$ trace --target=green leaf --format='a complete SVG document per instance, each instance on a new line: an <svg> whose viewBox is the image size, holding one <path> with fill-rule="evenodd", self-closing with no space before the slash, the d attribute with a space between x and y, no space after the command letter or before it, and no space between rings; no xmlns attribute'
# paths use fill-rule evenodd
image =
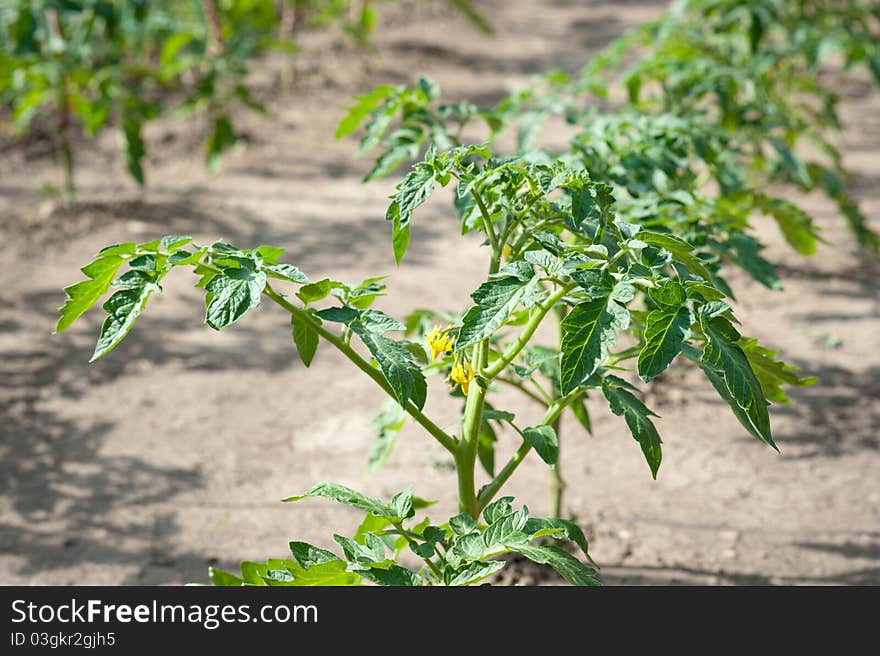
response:
<svg viewBox="0 0 880 656"><path fill-rule="evenodd" d="M407 227L411 221L414 210L429 199L433 192L435 184L433 167L425 163L420 163L411 171L397 188L397 192L393 197L397 209L389 212L389 216L385 216L390 220L399 220L401 228Z"/></svg>
<svg viewBox="0 0 880 656"><path fill-rule="evenodd" d="M506 562L502 560L492 560L485 562L478 561L467 563L458 568L448 567L444 570L444 583L448 586L464 586L474 584L491 576L501 570L506 566Z"/></svg>
<svg viewBox="0 0 880 656"><path fill-rule="evenodd" d="M783 404L790 402L781 385L804 386L810 386L816 382L816 377L801 378L797 374L799 369L776 359L778 352L762 347L755 338L742 338L738 343L746 355L767 399L772 402Z"/></svg>
<svg viewBox="0 0 880 656"><path fill-rule="evenodd" d="M488 421L484 414L478 434L477 449L478 458L485 471L494 478L495 472L495 444L497 441L497 436L494 429Z"/></svg>
<svg viewBox="0 0 880 656"><path fill-rule="evenodd" d="M561 344L562 357L561 362L560 377L563 395L568 394L594 373L607 355L608 349L616 344L616 337L614 329L614 316L608 311L607 306L610 301L606 297L595 300L583 302L575 306L562 322L564 334Z"/></svg>
<svg viewBox="0 0 880 656"><path fill-rule="evenodd" d="M798 252L805 255L811 255L816 252L818 231L813 222L812 217L792 203L784 199L770 197L759 194L756 199L761 211L775 219L786 241Z"/></svg>
<svg viewBox="0 0 880 656"><path fill-rule="evenodd" d="M587 409L584 398L581 398L572 403L570 407L572 412L589 435L592 435L592 427L588 409Z"/></svg>
<svg viewBox="0 0 880 656"><path fill-rule="evenodd" d="M353 322L350 327L355 331L377 362L392 390L394 397L401 406L405 408L410 399L420 409L424 408L427 392L427 384L421 370L404 344L368 330L359 322Z"/></svg>
<svg viewBox="0 0 880 656"><path fill-rule="evenodd" d="M608 401L611 411L618 416L623 416L632 435L640 446L655 480L662 458L661 439L649 416L657 416L629 391L609 381L610 376L603 380L603 393Z"/></svg>
<svg viewBox="0 0 880 656"><path fill-rule="evenodd" d="M316 311L313 314L323 320L347 324L360 316L360 312L354 308L348 307L332 307Z"/></svg>
<svg viewBox="0 0 880 656"><path fill-rule="evenodd" d="M449 553L453 557L464 562L477 560L483 557L486 547L482 536L477 530L457 538Z"/></svg>
<svg viewBox="0 0 880 656"><path fill-rule="evenodd" d="M283 280L300 284L307 284L310 282L307 276L301 272L298 268L289 264L284 263L280 264L269 264L262 267L269 277Z"/></svg>
<svg viewBox="0 0 880 656"><path fill-rule="evenodd" d="M359 570L359 573L363 576L382 586L400 586L411 587L420 585L420 577L414 572L398 565L391 565L387 569L379 568L373 568L366 570Z"/></svg>
<svg viewBox="0 0 880 656"><path fill-rule="evenodd" d="M534 538L546 535L562 536L580 547L583 553L590 562L593 563L588 551L588 543L586 537L581 529L578 525L571 521L559 518L529 518L523 528L524 532L530 535Z"/></svg>
<svg viewBox="0 0 880 656"><path fill-rule="evenodd" d="M490 35L494 34L494 30L488 22L473 6L469 0L449 0L452 5L461 13L476 27L483 32Z"/></svg>
<svg viewBox="0 0 880 656"><path fill-rule="evenodd" d="M345 556L348 561L362 565L371 565L384 562L386 560L384 543L377 535L368 532L364 537L364 543L358 542L350 538L336 534L333 535L333 539L342 547Z"/></svg>
<svg viewBox="0 0 880 656"><path fill-rule="evenodd" d="M340 561L340 558L332 552L301 541L291 541L289 544L290 551L296 560L305 570L317 565L328 562Z"/></svg>
<svg viewBox="0 0 880 656"><path fill-rule="evenodd" d="M246 268L231 269L231 267L213 277L205 287L209 293L205 322L217 331L238 320L251 309L259 305L267 281L266 274L260 271L253 271Z"/></svg>
<svg viewBox="0 0 880 656"><path fill-rule="evenodd" d="M292 313L291 318L292 336L301 360L306 367L309 367L313 359L319 342L319 338L318 334L310 324L310 322L298 313Z"/></svg>
<svg viewBox="0 0 880 656"><path fill-rule="evenodd" d="M123 136L126 156L126 163L128 171L142 188L145 183L145 177L142 162L146 152L142 135L143 119L138 112L124 111L122 119Z"/></svg>
<svg viewBox="0 0 880 656"><path fill-rule="evenodd" d="M209 567L209 577L212 583L216 586L238 587L244 585L245 583L242 579L232 574L213 567Z"/></svg>
<svg viewBox="0 0 880 656"><path fill-rule="evenodd" d="M694 247L686 241L672 235L642 230L634 238L641 241L664 249L670 253L674 259L683 264L693 273L698 275L708 281L712 280L711 275L701 260L693 253Z"/></svg>
<svg viewBox="0 0 880 656"><path fill-rule="evenodd" d="M523 432L523 437L535 450L544 462L550 465L555 465L557 460L558 452L558 439L555 430L550 425L539 425L541 426L526 428Z"/></svg>
<svg viewBox="0 0 880 656"><path fill-rule="evenodd" d="M682 344L689 335L691 320L689 310L684 306L677 309L669 308L654 310L648 314L646 326L644 334L645 344L638 357L638 372L641 379L647 382L658 375L667 368L674 358L680 353Z"/></svg>
<svg viewBox="0 0 880 656"><path fill-rule="evenodd" d="M413 502L413 496L411 487L398 493L391 499L390 506L392 512L394 516L404 519L412 517L414 513Z"/></svg>
<svg viewBox="0 0 880 656"><path fill-rule="evenodd" d="M355 103L348 108L346 116L341 120L337 127L335 134L335 139L341 139L353 133L363 121L371 111L375 109L380 103L394 92L394 87L386 85L380 85L368 93L361 95L355 97Z"/></svg>
<svg viewBox="0 0 880 656"><path fill-rule="evenodd" d="M208 172L212 174L217 172L222 154L237 144L238 138L234 130L230 116L226 114L222 114L214 119L211 133L205 143L206 153L206 165Z"/></svg>
<svg viewBox="0 0 880 656"><path fill-rule="evenodd" d="M535 276L526 282L514 276L484 282L471 296L476 304L467 311L462 320L462 326L455 344L456 351L479 342L488 337L501 327L520 303L533 292L539 279Z"/></svg>
<svg viewBox="0 0 880 656"><path fill-rule="evenodd" d="M486 552L492 552L528 542L529 536L522 530L528 518L528 509L524 507L519 511L510 513L495 519L483 532L482 537Z"/></svg>
<svg viewBox="0 0 880 656"><path fill-rule="evenodd" d="M539 564L548 564L561 576L570 583L577 586L595 586L600 584L595 578L595 570L588 567L569 553L557 547L548 545L541 546L525 544L512 547L512 550Z"/></svg>
<svg viewBox="0 0 880 656"><path fill-rule="evenodd" d="M126 243L110 249L106 249L94 260L85 266L81 270L89 279L64 288L67 298L60 310L60 316L55 328L55 333L62 332L95 303L108 289L115 276L118 269L125 260L124 255L132 255L135 251L136 245L132 243Z"/></svg>
<svg viewBox="0 0 880 656"><path fill-rule="evenodd" d="M607 297L610 295L615 285L615 281L606 269L583 269L581 270L575 270L570 273L572 280L580 286L592 300Z"/></svg>
<svg viewBox="0 0 880 656"><path fill-rule="evenodd" d="M462 513L449 519L449 525L451 529L456 535L461 536L471 533L476 527L476 522L468 513Z"/></svg>
<svg viewBox="0 0 880 656"><path fill-rule="evenodd" d="M299 587L338 586L355 586L361 583L360 576L356 573L348 571L346 563L339 559L314 564L307 568L299 566L295 563L287 568L293 576L293 582L285 584Z"/></svg>
<svg viewBox="0 0 880 656"><path fill-rule="evenodd" d="M321 300L327 297L333 289L340 287L340 283L325 278L319 281L305 285L298 290L297 295L303 303L307 305L316 301Z"/></svg>
<svg viewBox="0 0 880 656"><path fill-rule="evenodd" d="M486 506L483 511L483 516L487 524L491 524L502 517L511 514L513 511L511 504L514 499L512 496L506 496L498 499Z"/></svg>
<svg viewBox="0 0 880 656"><path fill-rule="evenodd" d="M293 502L309 497L321 497L330 499L346 505L364 510L372 514L398 521L406 518L397 515L386 503L366 496L339 484L323 482L317 484L304 494L284 498L283 502Z"/></svg>
<svg viewBox="0 0 880 656"><path fill-rule="evenodd" d="M406 413L397 402L389 398L384 401L381 412L370 425L371 429L378 431L377 437L371 446L368 455L368 470L371 474L378 470L387 459L393 449L397 436L405 424Z"/></svg>
<svg viewBox="0 0 880 656"><path fill-rule="evenodd" d="M763 389L742 349L736 343L739 339L739 334L728 320L721 316L709 319L701 319L704 333L707 339L700 361L703 368L714 373L726 394L719 389L719 393L734 409L736 416L752 435L776 449L771 434L767 401ZM716 381L709 378L717 388Z"/></svg>
<svg viewBox="0 0 880 656"><path fill-rule="evenodd" d="M153 291L161 291L161 289L151 276L141 271L134 270L127 273L121 280L125 284L126 288L116 292L104 303L103 308L108 314L103 324L100 335L90 362L93 362L114 348L128 333L145 306L148 299Z"/></svg>

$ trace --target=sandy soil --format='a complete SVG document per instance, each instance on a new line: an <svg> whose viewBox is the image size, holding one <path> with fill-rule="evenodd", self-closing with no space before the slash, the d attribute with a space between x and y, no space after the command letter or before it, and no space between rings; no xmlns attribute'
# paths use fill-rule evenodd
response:
<svg viewBox="0 0 880 656"><path fill-rule="evenodd" d="M57 180L54 165L39 141L3 147L0 159L0 409L0 582L7 584L164 584L206 580L207 566L284 554L289 538L328 544L330 527L340 532L355 528L359 515L325 501L279 504L281 497L302 491L318 480L334 480L382 497L411 484L421 496L443 499L432 514L438 519L453 511L454 477L443 452L409 427L380 476L366 476L365 458L381 394L325 347L307 372L296 357L282 313L267 305L230 330L216 334L201 324L202 302L186 276L174 277L121 347L95 365L86 365L102 317L95 311L62 336L50 336L63 286L79 279L78 269L102 245L181 232L245 245L278 244L288 248L289 260L314 276L332 273L346 280L391 273L389 295L379 306L397 316L426 303L458 310L483 276L477 243L462 244L442 198L419 212L409 258L395 271L383 212L393 181L361 185L368 161L354 159L354 141L333 142L334 125L350 95L381 82L404 82L426 72L451 96L488 102L551 67L572 70L626 27L662 11L663 2L548 0L484 0L499 37L487 42L439 5L395 18L378 33L379 52L368 61L322 36L295 64L295 85L279 92L280 64L263 69L271 117L246 116L247 148L228 158L219 176L204 173L192 123L165 122L151 126L150 188L141 194L127 178L112 134L81 150L78 179L84 201L67 210L37 193L40 185ZM568 423L563 436L569 509L586 525L605 583L880 584L880 336L879 264L862 257L827 202L806 198L829 242L810 260L787 251L772 226L762 225L773 257L783 262L784 293L771 292L747 280L735 280L743 300L736 308L746 330L820 380L819 385L791 392L794 405L772 409L780 456L748 437L695 370L677 366L647 392L667 448L658 482L654 482L625 426L598 402L592 405L596 437L589 438ZM875 218L880 212L880 94L858 80L842 87L847 159L864 209ZM537 514L546 510L545 471L532 457L511 488ZM452 424L457 408L437 393L429 411ZM508 454L516 444L507 434L501 449Z"/></svg>

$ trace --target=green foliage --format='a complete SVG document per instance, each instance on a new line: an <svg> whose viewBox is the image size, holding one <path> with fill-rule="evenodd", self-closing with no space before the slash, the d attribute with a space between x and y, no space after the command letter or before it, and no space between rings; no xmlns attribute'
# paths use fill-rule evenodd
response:
<svg viewBox="0 0 880 656"><path fill-rule="evenodd" d="M384 87L357 100L338 130L348 135L363 121L362 150L382 147L368 179L384 176L406 160L415 160L393 195L387 212L394 258L404 258L413 226L438 185L454 187L454 211L462 234L478 233L488 261L488 276L470 296L474 304L452 311L416 310L402 322L372 307L385 290L380 277L349 284L328 278L313 282L292 264L280 263L284 251L267 245L247 250L220 243L202 247L177 237L110 248L82 270L88 279L69 288L57 331L65 329L113 285L121 288L104 304L108 315L95 356L100 357L127 335L149 296L172 268L191 267L206 295L206 324L221 330L268 299L291 316L293 340L303 362L310 365L319 341L327 342L383 390L389 400L372 426L380 435L368 458L373 471L387 458L407 415L454 458L460 514L438 527L427 520L405 527L425 504L406 491L385 502L327 482L287 501L318 496L368 512L353 536L333 535L343 554L291 542L292 558L242 564L241 576L212 571L217 584L300 585L323 582L405 585L479 583L504 566L498 557L511 552L552 567L571 584L594 585L596 571L546 538L567 539L586 551L586 538L576 525L558 518L530 519L527 507L516 510L500 492L532 450L552 469L559 459L559 419L568 408L587 432L592 426L585 402L593 399L624 420L655 478L662 460L662 442L651 410L640 400L639 380L658 385L667 367L697 365L747 432L775 449L768 406L788 401L782 386L813 383L741 331L730 304L735 295L724 275L734 266L773 290L782 285L750 223L754 213L772 217L796 252L813 253L819 237L810 217L788 200L768 193L770 183L808 190L819 186L857 217L838 175L839 156L825 147L826 164L800 159L796 136L804 133L823 144L824 129L837 127L826 102L818 116L805 116L800 93L829 100L813 76L815 64L782 39L796 10L781 0L742 30L751 2L686 2L662 20L634 32L588 66L577 81L552 73L486 111L470 105L436 106L439 89L423 77L414 88ZM464 402L460 429L452 435L424 414L432 375L449 381L448 392ZM545 409L541 421L525 428L495 400L501 384L517 388ZM576 131L566 153L535 148L543 117L564 114ZM582 93L600 93L601 82L621 77L632 102L617 112L581 108ZM460 129L473 118L486 122L486 143L459 144ZM490 144L511 125L519 130L515 153L494 153ZM536 337L549 314L558 325L558 344L541 345ZM512 438L518 447L505 463L496 463L496 443ZM621 73L625 53L638 46L648 54ZM398 561L406 549L425 564L418 572ZM825 18L844 10L818 2ZM477 487L478 460L489 478ZM756 76L753 85L740 79L743 70Z"/></svg>

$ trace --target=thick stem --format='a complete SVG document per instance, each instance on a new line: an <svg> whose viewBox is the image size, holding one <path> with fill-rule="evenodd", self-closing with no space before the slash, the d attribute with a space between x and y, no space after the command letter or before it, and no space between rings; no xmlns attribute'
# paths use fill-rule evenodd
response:
<svg viewBox="0 0 880 656"><path fill-rule="evenodd" d="M475 472L477 456L477 449L485 400L488 389L488 383L479 375L471 384L468 391L462 427L462 435L459 448L459 453L456 459L459 487L459 502L461 512L465 512L477 519L479 512L477 505L475 482ZM488 353L488 344L486 340L476 346L473 360L478 369L486 360Z"/></svg>
<svg viewBox="0 0 880 656"><path fill-rule="evenodd" d="M340 351L354 364L372 379L390 396L394 398L394 394L381 372L364 359L338 336L328 331L318 324L310 314L292 304L268 285L264 289L267 296L290 313L298 316L316 333L334 346ZM458 454L458 442L427 417L410 401L404 409L444 447L457 458Z"/></svg>

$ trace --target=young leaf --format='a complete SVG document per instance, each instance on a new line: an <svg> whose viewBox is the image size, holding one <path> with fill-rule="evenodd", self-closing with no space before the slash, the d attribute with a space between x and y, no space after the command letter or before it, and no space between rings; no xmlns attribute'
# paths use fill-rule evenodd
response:
<svg viewBox="0 0 880 656"><path fill-rule="evenodd" d="M367 116L372 111L385 99L394 92L394 87L386 85L380 85L368 93L355 97L355 103L348 108L346 116L339 123L335 133L335 138L340 139L353 133Z"/></svg>
<svg viewBox="0 0 880 656"><path fill-rule="evenodd" d="M686 307L656 309L648 314L646 327L644 332L645 344L639 355L638 362L638 372L641 379L647 382L658 375L667 368L674 358L680 353L682 344L689 334L689 329L691 321L689 311Z"/></svg>
<svg viewBox="0 0 880 656"><path fill-rule="evenodd" d="M561 535L581 548L584 555L595 566L588 552L588 543L586 537L581 529L578 525L571 521L559 518L529 518L522 530L534 538L546 535Z"/></svg>
<svg viewBox="0 0 880 656"><path fill-rule="evenodd" d="M535 450L544 462L550 465L555 465L557 460L558 452L558 438L552 426L546 425L539 425L541 426L526 428L523 432L523 437Z"/></svg>
<svg viewBox="0 0 880 656"><path fill-rule="evenodd" d="M298 313L291 313L291 319L292 335L301 360L306 367L309 367L315 354L319 341L319 337L317 333L307 320Z"/></svg>
<svg viewBox="0 0 880 656"><path fill-rule="evenodd" d="M161 291L161 289L151 276L141 271L134 270L128 272L121 280L126 288L116 292L104 303L103 308L108 315L103 324L100 335L90 362L95 361L111 350L127 335L137 318L141 313L149 297L153 291Z"/></svg>
<svg viewBox="0 0 880 656"><path fill-rule="evenodd" d="M609 298L601 298L591 301L583 302L574 307L562 322L562 327L565 332L561 344L562 354L560 376L563 394L568 394L594 373L606 356L610 347L616 345L616 338L613 326L615 317L607 310Z"/></svg>
<svg viewBox="0 0 880 656"><path fill-rule="evenodd" d="M665 249L679 262L687 267L691 272L696 274L708 281L712 280L711 275L701 260L693 253L694 247L686 241L672 235L643 230L635 235L635 239Z"/></svg>
<svg viewBox="0 0 880 656"><path fill-rule="evenodd" d="M379 415L371 423L369 427L379 432L370 449L368 455L368 470L371 474L378 470L387 459L393 448L398 434L405 424L406 414L399 404L391 399L386 399Z"/></svg>
<svg viewBox="0 0 880 656"><path fill-rule="evenodd" d="M557 547L549 545L540 546L536 545L525 544L511 547L512 550L539 564L548 564L567 581L573 585L580 586L595 586L600 584L595 578L595 571L567 552Z"/></svg>
<svg viewBox="0 0 880 656"><path fill-rule="evenodd" d="M106 249L94 260L85 266L81 270L89 279L64 288L67 298L60 310L60 316L55 328L55 333L60 333L70 326L73 322L95 303L108 289L115 276L118 269L125 260L124 255L132 255L135 251L136 245L132 243L128 243Z"/></svg>
<svg viewBox="0 0 880 656"><path fill-rule="evenodd" d="M289 544L290 551L298 563L305 569L312 567L321 563L338 561L341 559L330 551L320 548L305 542L297 541L291 541Z"/></svg>
<svg viewBox="0 0 880 656"><path fill-rule="evenodd" d="M469 309L462 319L462 326L455 344L456 351L479 342L491 335L502 326L516 308L536 287L539 278L533 275L527 282L513 276L486 281L470 296L476 304Z"/></svg>
<svg viewBox="0 0 880 656"><path fill-rule="evenodd" d="M737 344L739 335L728 320L723 317L716 317L708 320L701 319L704 333L707 339L700 362L704 370L714 372L727 394L721 393L722 397L733 407L736 415L751 434L775 449L777 448L771 435L767 401L760 383L752 369L748 359L743 351ZM736 408L742 411L736 413Z"/></svg>
<svg viewBox="0 0 880 656"><path fill-rule="evenodd" d="M261 271L253 271L247 268L233 269L229 268L213 277L206 286L209 296L206 312L206 323L215 330L219 330L235 322L251 309L259 305L267 281L266 274Z"/></svg>
<svg viewBox="0 0 880 656"><path fill-rule="evenodd" d="M603 380L602 389L611 410L616 416L623 416L632 434L640 446L655 480L662 458L661 439L649 416L657 416L629 391L619 386L614 382L609 382L609 377Z"/></svg>
<svg viewBox="0 0 880 656"><path fill-rule="evenodd" d="M364 510L378 516L389 518L404 519L394 515L388 504L364 495L339 484L325 482L316 484L305 494L288 497L282 500L286 502L293 502L308 497L322 497L334 500L340 503Z"/></svg>
<svg viewBox="0 0 880 656"><path fill-rule="evenodd" d="M359 322L353 322L351 326L376 360L380 368L391 388L398 403L404 408L410 399L420 409L424 408L427 392L427 384L421 370L404 344L368 330Z"/></svg>
<svg viewBox="0 0 880 656"><path fill-rule="evenodd" d="M506 563L502 560L492 560L485 562L476 561L467 563L458 568L448 567L444 570L444 583L448 586L464 586L474 584L491 576L505 567Z"/></svg>

